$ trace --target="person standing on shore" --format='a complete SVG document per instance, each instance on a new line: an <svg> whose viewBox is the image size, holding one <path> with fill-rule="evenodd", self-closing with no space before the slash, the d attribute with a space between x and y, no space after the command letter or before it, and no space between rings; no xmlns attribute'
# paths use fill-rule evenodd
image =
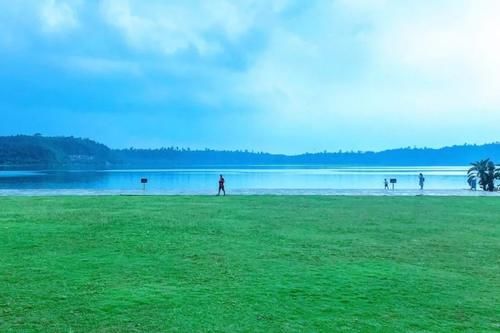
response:
<svg viewBox="0 0 500 333"><path fill-rule="evenodd" d="M389 184L387 179L384 179L384 186L385 190L389 190Z"/></svg>
<svg viewBox="0 0 500 333"><path fill-rule="evenodd" d="M472 178L471 180L470 178L470 182L469 184L471 188L472 191L476 191L477 189L477 180L476 178Z"/></svg>
<svg viewBox="0 0 500 333"><path fill-rule="evenodd" d="M425 179L422 173L420 173L419 176L419 182L420 190L423 190L424 188Z"/></svg>
<svg viewBox="0 0 500 333"><path fill-rule="evenodd" d="M218 194L217 194L219 197L222 190L224 196L226 195L225 190L225 180L222 174L221 174L219 179L219 183Z"/></svg>

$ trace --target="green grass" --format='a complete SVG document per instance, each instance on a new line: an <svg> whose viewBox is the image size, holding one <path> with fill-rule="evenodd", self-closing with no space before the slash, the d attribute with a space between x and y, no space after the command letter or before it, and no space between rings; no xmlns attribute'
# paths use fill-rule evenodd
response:
<svg viewBox="0 0 500 333"><path fill-rule="evenodd" d="M500 327L500 201L496 198L372 197L239 197L104 197L0 198L0 332L254 332L498 332Z"/></svg>

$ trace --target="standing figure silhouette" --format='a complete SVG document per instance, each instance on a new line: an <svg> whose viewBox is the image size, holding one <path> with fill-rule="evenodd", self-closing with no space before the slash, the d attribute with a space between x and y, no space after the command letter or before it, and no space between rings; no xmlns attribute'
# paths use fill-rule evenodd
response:
<svg viewBox="0 0 500 333"><path fill-rule="evenodd" d="M425 179L422 173L420 173L419 176L419 182L420 190L423 190L424 188Z"/></svg>
<svg viewBox="0 0 500 333"><path fill-rule="evenodd" d="M222 190L224 196L226 195L225 188L225 180L222 174L221 174L219 179L219 183L218 194L216 195L220 196Z"/></svg>

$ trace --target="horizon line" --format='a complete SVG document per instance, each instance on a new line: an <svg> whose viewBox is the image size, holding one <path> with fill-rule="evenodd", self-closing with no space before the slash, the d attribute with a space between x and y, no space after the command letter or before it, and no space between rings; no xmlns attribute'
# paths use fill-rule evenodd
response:
<svg viewBox="0 0 500 333"><path fill-rule="evenodd" d="M220 152L232 152L256 154L262 154L288 156L290 157L306 155L310 154L314 155L321 154L357 154L374 153L374 154L397 150L440 150L448 148L473 146L483 146L500 144L500 141L496 141L481 143L470 143L458 144L436 147L429 147L425 146L421 147L415 145L411 146L390 148L379 150L346 150L340 149L337 151L328 151L328 150L313 152L304 152L292 154L261 151L256 151L252 149L215 149L206 147L204 148L197 148L185 147L170 145L172 146L151 147L147 148L139 147L114 148L105 143L89 137L66 135L44 135L40 133L33 134L22 134L0 135L0 137L33 137L56 138L69 138L85 140L89 140L105 146L111 150L153 150L172 149L178 151L192 151L199 152L203 151Z"/></svg>

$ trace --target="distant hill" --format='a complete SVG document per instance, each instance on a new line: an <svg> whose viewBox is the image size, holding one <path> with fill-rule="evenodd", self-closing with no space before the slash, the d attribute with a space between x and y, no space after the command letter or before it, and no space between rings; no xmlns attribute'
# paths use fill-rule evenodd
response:
<svg viewBox="0 0 500 333"><path fill-rule="evenodd" d="M167 148L153 150L143 149L114 150L116 159L128 167L158 167L179 166L242 165L306 165L369 166L455 166L468 165L472 162L480 159L489 158L500 162L500 142L495 144L454 146L437 149L421 148L406 148L387 150L379 152L367 152L309 153L291 156L287 155L238 151L190 150Z"/></svg>
<svg viewBox="0 0 500 333"><path fill-rule="evenodd" d="M500 143L496 143L480 145L461 145L437 149L423 148L404 148L388 150L377 152L365 152L309 153L298 155L291 155L260 153L241 151L194 150L177 148L145 149L128 149L114 150L92 140L70 137L46 137L39 135L32 136L21 135L15 136L0 137L0 167L7 168L41 167L46 168L143 168L194 167L227 166L258 166L291 165L312 166L325 165L348 166L449 166L468 165L471 161L487 158L500 162Z"/></svg>
<svg viewBox="0 0 500 333"><path fill-rule="evenodd" d="M111 150L104 145L91 140L71 137L46 137L39 135L30 136L22 135L10 136L0 137L0 166L5 168L12 167L33 167L31 166L52 168L59 167L108 167L112 165L113 161L113 154Z"/></svg>

